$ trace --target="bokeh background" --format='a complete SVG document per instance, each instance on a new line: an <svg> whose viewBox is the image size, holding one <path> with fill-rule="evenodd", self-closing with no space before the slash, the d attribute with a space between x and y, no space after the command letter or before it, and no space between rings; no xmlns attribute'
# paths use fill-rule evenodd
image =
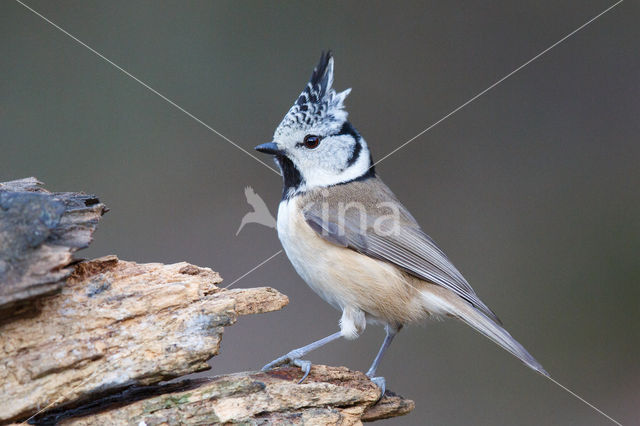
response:
<svg viewBox="0 0 640 426"><path fill-rule="evenodd" d="M640 32L638 3L628 0L380 164L377 171L458 266L482 298L500 315L507 327L556 378L626 425L640 420L640 144ZM606 1L389 2L301 3L233 2L63 1L27 0L28 4L248 150L270 139L274 129L303 87L322 50L331 47L336 56L336 89L354 88L347 102L351 117L378 159L612 4ZM184 260L218 270L229 284L281 248L274 230L250 223L236 236L241 217L250 210L243 188L251 185L275 213L282 189L279 177L13 1L0 3L0 181L35 175L53 190L81 190L97 194L111 209L99 226L93 245L80 254L89 258L114 253L126 260L170 263ZM415 412L390 424L476 425L607 424L605 419L464 325L450 321L405 328L380 366L390 389L416 400ZM212 360L210 375L258 368L278 355L336 331L339 314L308 289L282 254L238 282L235 287L272 286L290 296L291 304L281 312L243 318L225 335L221 354ZM357 342L339 341L308 356L313 362L347 366L366 371L383 337L382 329L371 326Z"/></svg>

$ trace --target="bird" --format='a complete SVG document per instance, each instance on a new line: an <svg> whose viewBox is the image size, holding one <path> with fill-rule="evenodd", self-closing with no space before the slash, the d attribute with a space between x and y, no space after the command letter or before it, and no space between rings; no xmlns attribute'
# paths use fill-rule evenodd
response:
<svg viewBox="0 0 640 426"><path fill-rule="evenodd" d="M255 192L251 186L247 186L244 192L248 204L252 206L254 211L248 213L243 216L241 223L236 233L236 237L247 223L257 223L272 228L276 228L276 221L262 198L257 194Z"/></svg>
<svg viewBox="0 0 640 426"><path fill-rule="evenodd" d="M293 350L265 365L262 370L267 371L282 365L294 365L302 370L301 384L310 372L312 362L302 359L307 353L340 338L352 340L360 336L368 324L384 326L385 338L366 375L381 389L380 398L385 394L386 380L376 373L385 352L397 334L405 325L422 322L427 319L455 318L462 321L493 341L538 373L550 377L540 363L504 328L500 319L479 297L450 259L422 229L416 220L377 174L368 144L348 119L345 100L352 89L337 92L333 89L334 73L334 59L331 51L323 52L306 86L275 130L272 141L254 147L257 151L272 155L283 176L283 190L277 213L277 234L286 254L294 268L311 289L341 313L338 331L322 339Z"/></svg>

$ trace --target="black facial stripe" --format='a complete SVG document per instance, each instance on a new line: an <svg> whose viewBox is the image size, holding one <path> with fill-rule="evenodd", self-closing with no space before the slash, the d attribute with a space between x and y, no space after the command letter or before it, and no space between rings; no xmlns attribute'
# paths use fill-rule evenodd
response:
<svg viewBox="0 0 640 426"><path fill-rule="evenodd" d="M283 194L282 198L286 199L291 189L295 190L301 186L303 182L302 176L299 171L290 159L286 157L282 156L276 156L275 158L279 165L282 171L284 183L283 188Z"/></svg>
<svg viewBox="0 0 640 426"><path fill-rule="evenodd" d="M357 131L352 125L349 121L345 121L336 136L345 135L351 135L356 142L356 144L347 162L347 167L349 167L355 163L359 157L360 153L362 149L362 144L360 141L361 137Z"/></svg>
<svg viewBox="0 0 640 426"><path fill-rule="evenodd" d="M342 126L338 133L335 135L343 135L348 134L354 137L354 139L359 140L360 136L356 129L355 129L349 121L345 121Z"/></svg>
<svg viewBox="0 0 640 426"><path fill-rule="evenodd" d="M356 144L353 149L353 151L350 157L347 162L347 167L349 167L355 163L359 156L362 149L362 145L359 139L356 139Z"/></svg>
<svg viewBox="0 0 640 426"><path fill-rule="evenodd" d="M346 184L351 182L364 181L368 179L376 177L375 168L371 152L369 153L369 168L360 176L350 180L336 184L337 185L341 185ZM359 147L361 144L359 138L357 141ZM358 149L356 148L354 152Z"/></svg>

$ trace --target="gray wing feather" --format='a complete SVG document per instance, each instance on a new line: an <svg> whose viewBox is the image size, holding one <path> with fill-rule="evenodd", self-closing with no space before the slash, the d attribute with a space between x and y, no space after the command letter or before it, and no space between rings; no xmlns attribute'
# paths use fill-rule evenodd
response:
<svg viewBox="0 0 640 426"><path fill-rule="evenodd" d="M339 232L339 228L335 223L327 221L323 221L317 216L308 212L305 215L305 220L314 231L328 241L334 244L345 248L349 246L348 240L345 235Z"/></svg>
<svg viewBox="0 0 640 426"><path fill-rule="evenodd" d="M363 226L359 215L357 221L351 216L343 214L341 218L335 209L326 209L321 213L309 209L304 212L305 219L312 229L326 240L334 244L352 249L368 256L394 264L408 273L426 281L439 285L452 291L501 325L498 318L479 298L463 276L431 238L421 230L419 226L402 205L398 204L404 214L404 220L394 232L378 232L371 222L371 218L366 218ZM374 219L378 216L374 214Z"/></svg>

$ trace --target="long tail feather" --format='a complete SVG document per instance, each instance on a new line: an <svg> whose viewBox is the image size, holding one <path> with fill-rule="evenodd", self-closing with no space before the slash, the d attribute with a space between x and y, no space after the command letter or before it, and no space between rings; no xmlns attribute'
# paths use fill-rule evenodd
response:
<svg viewBox="0 0 640 426"><path fill-rule="evenodd" d="M464 306L459 306L456 313L461 320L508 351L530 368L547 377L551 376L542 366L527 350L502 327L481 312L464 302L459 303Z"/></svg>
<svg viewBox="0 0 640 426"><path fill-rule="evenodd" d="M436 291L431 290L422 292L425 309L430 312L455 316L473 328L499 345L520 360L527 366L545 376L550 378L550 375L534 357L500 325L492 319L465 301L453 294L449 295L445 293L441 288Z"/></svg>
<svg viewBox="0 0 640 426"><path fill-rule="evenodd" d="M457 296L444 294L440 289L436 291L422 291L424 309L432 313L441 315L446 314L455 316L505 349L529 367L542 375L556 385L594 410L618 426L622 426L619 422L573 391L560 383L551 376L534 357L499 324Z"/></svg>

